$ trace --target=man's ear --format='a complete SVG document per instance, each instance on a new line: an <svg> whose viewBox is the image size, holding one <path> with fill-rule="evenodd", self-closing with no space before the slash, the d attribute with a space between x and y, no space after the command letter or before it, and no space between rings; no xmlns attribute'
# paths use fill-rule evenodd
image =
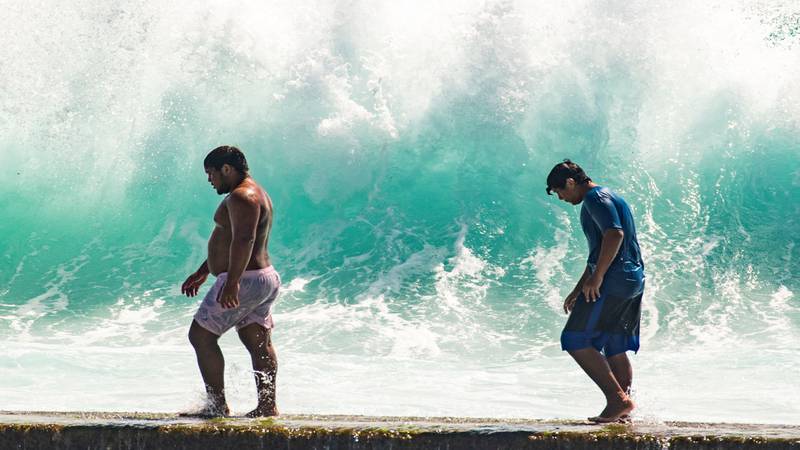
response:
<svg viewBox="0 0 800 450"><path fill-rule="evenodd" d="M572 178L567 178L565 181L565 187L570 189L574 188L576 184L574 179Z"/></svg>
<svg viewBox="0 0 800 450"><path fill-rule="evenodd" d="M220 169L221 174L226 177L229 176L233 168L228 164L226 163L225 165L224 163Z"/></svg>

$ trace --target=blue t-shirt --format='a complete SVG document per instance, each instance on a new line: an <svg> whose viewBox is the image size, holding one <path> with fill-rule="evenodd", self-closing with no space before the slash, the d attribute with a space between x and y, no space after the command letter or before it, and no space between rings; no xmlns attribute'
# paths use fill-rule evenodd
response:
<svg viewBox="0 0 800 450"><path fill-rule="evenodd" d="M594 273L600 252L603 234L608 229L621 229L624 233L623 241L618 252L605 274L601 290L611 295L629 298L639 294L644 286L644 267L638 242L633 218L630 208L622 197L605 187L597 186L588 191L583 200L581 211L581 225L588 242L590 251L587 263Z"/></svg>

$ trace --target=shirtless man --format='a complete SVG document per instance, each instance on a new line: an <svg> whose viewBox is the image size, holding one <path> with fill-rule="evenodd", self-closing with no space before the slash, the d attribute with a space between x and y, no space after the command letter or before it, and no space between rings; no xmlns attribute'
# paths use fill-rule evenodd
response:
<svg viewBox="0 0 800 450"><path fill-rule="evenodd" d="M588 419L593 422L602 423L626 420L635 406L629 395L634 370L625 352L639 350L639 328L642 296L644 289L644 267L631 211L624 199L609 189L595 184L578 165L568 160L554 166L547 178L547 193L555 192L559 199L574 205L582 204L580 221L590 249L586 267L583 274L564 302L564 311L570 314L561 336L561 345L603 392L606 398L606 408L597 416Z"/></svg>
<svg viewBox="0 0 800 450"><path fill-rule="evenodd" d="M276 355L271 340L272 317L271 307L278 294L280 283L279 275L271 265L267 247L273 216L272 202L266 192L250 177L245 156L235 147L223 146L210 151L203 164L209 181L219 195L229 194L220 204L214 215L215 226L208 243L208 256L197 271L189 276L181 287L182 293L190 297L196 296L209 273L218 278L199 307L189 331L189 339L196 352L199 367L207 392L207 403L198 416L227 416L230 412L226 401L224 387L224 359L218 343L219 337L235 325L241 341L250 353L255 376L258 400L257 408L247 414L248 417L273 416L278 414L275 402L275 386L277 367Z"/></svg>

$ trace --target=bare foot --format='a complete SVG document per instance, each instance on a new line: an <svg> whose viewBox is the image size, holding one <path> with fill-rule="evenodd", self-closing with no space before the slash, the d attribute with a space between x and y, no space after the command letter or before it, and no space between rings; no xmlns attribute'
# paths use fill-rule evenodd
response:
<svg viewBox="0 0 800 450"><path fill-rule="evenodd" d="M181 417L192 417L207 418L226 417L230 416L230 411L228 405L218 405L208 404L198 411L192 412L179 413L178 416Z"/></svg>
<svg viewBox="0 0 800 450"><path fill-rule="evenodd" d="M260 417L272 417L280 415L276 406L269 407L264 407L260 406L255 409L247 413L245 417L253 418Z"/></svg>
<svg viewBox="0 0 800 450"><path fill-rule="evenodd" d="M625 400L621 400L609 403L600 415L598 416L588 418L588 420L597 423L611 423L620 421L625 416L628 421L630 420L629 415L631 411L636 407L634 403L629 397Z"/></svg>

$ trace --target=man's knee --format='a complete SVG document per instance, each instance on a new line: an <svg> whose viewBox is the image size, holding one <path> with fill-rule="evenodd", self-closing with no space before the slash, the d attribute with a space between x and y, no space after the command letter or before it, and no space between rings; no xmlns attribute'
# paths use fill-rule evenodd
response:
<svg viewBox="0 0 800 450"><path fill-rule="evenodd" d="M209 331L204 329L195 322L193 322L188 334L189 341L194 348L204 348L215 345L219 337Z"/></svg>

